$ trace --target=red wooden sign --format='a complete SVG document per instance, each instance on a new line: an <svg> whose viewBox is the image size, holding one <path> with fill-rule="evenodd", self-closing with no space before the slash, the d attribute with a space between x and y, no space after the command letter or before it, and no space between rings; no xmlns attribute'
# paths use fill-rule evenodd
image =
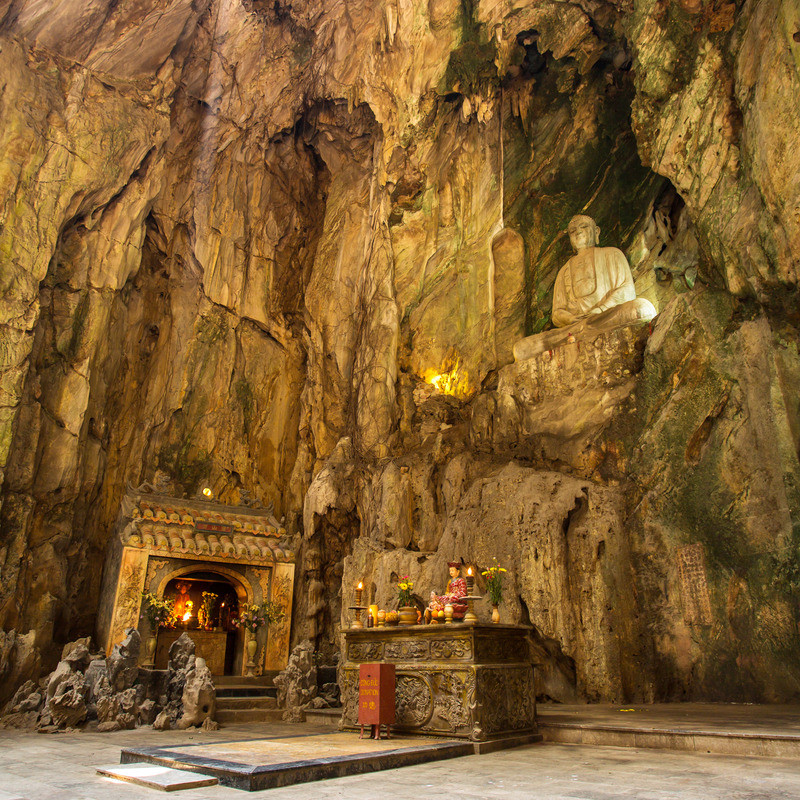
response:
<svg viewBox="0 0 800 800"><path fill-rule="evenodd" d="M360 664L359 677L359 725L389 725L395 723L395 665L382 663Z"/></svg>

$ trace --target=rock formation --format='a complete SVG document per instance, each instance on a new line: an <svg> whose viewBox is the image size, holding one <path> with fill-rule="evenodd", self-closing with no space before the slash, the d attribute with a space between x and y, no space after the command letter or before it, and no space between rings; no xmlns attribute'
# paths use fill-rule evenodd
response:
<svg viewBox="0 0 800 800"><path fill-rule="evenodd" d="M282 717L285 722L301 722L305 720L303 712L304 708L310 705L317 696L317 670L314 661L314 643L309 639L300 644L292 651L286 668L274 678L274 683L277 688L277 707L284 709Z"/></svg>
<svg viewBox="0 0 800 800"><path fill-rule="evenodd" d="M513 564L502 614L534 625L543 696L605 699L788 700L800 697L800 363L797 314L800 253L800 149L795 146L800 87L800 18L793 0L609 3L316 0L143 0L137 3L17 0L0 4L0 571L0 700L65 724L95 712L111 723L155 710L133 694L123 652L113 670L61 659L63 644L92 634L98 611L102 563L125 488L167 475L173 494L191 496L207 485L221 502L270 502L298 544L292 641L312 640L324 663L333 663L353 585L363 579L370 598L390 607L392 579L408 573L426 597L452 558ZM651 323L606 334L513 364L512 344L549 326L554 280L569 253L565 224L577 213L590 214L630 262L637 292L660 312ZM190 694L203 707L204 679L199 665ZM174 692L160 724L179 724ZM119 701L99 703L103 682Z"/></svg>
<svg viewBox="0 0 800 800"><path fill-rule="evenodd" d="M29 680L22 685L6 705L0 724L9 727L34 727L41 732L54 732L96 721L97 731L104 732L153 724L158 730L213 724L216 707L216 690L210 672L203 659L195 658L193 642L185 632L170 647L170 661L166 673L138 669L139 633L134 629L128 629L125 640L116 646L107 658L90 654L89 638L66 644L57 668L38 684Z"/></svg>

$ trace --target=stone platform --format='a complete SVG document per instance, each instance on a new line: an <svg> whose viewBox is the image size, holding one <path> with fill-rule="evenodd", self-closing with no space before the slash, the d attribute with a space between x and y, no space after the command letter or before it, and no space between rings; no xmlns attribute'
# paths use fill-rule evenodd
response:
<svg viewBox="0 0 800 800"><path fill-rule="evenodd" d="M474 745L463 741L404 737L380 740L362 739L352 733L331 732L331 733L252 739L209 744L192 744L164 747L128 748L121 750L121 764L146 763L186 770L216 778L222 785L244 790L253 791L419 764L476 753ZM531 743L519 740L518 744Z"/></svg>
<svg viewBox="0 0 800 800"><path fill-rule="evenodd" d="M539 728L546 742L640 748L652 748L745 756L760 756L784 758L800 758L800 706L780 706L685 703L647 705L538 705Z"/></svg>

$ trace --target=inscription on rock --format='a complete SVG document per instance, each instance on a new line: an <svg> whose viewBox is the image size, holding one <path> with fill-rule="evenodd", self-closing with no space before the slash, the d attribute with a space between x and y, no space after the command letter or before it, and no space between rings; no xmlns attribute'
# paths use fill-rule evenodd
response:
<svg viewBox="0 0 800 800"><path fill-rule="evenodd" d="M703 547L699 542L678 549L678 558L682 592L684 615L685 621L690 625L713 625L713 618L709 594L704 552Z"/></svg>

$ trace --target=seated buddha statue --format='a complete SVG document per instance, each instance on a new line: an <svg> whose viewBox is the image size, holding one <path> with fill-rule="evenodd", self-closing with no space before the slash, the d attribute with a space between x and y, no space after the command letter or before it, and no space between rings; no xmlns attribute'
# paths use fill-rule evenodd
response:
<svg viewBox="0 0 800 800"><path fill-rule="evenodd" d="M463 599L467 594L467 587L466 580L460 576L461 564L457 562L448 562L450 578L447 583L444 594L438 596L435 592L431 592L430 601L425 611L425 621L429 623L434 615L439 619L439 612L444 612L445 606L449 604L453 607L453 620L459 620L463 619L467 609L467 604Z"/></svg>
<svg viewBox="0 0 800 800"><path fill-rule="evenodd" d="M589 337L637 322L652 319L657 313L653 306L646 298L637 298L630 267L624 254L615 247L597 247L600 230L591 217L579 214L570 220L567 231L575 253L560 270L555 281L551 319L556 328L522 339L515 343L513 350L516 361L524 360L568 342Z"/></svg>

